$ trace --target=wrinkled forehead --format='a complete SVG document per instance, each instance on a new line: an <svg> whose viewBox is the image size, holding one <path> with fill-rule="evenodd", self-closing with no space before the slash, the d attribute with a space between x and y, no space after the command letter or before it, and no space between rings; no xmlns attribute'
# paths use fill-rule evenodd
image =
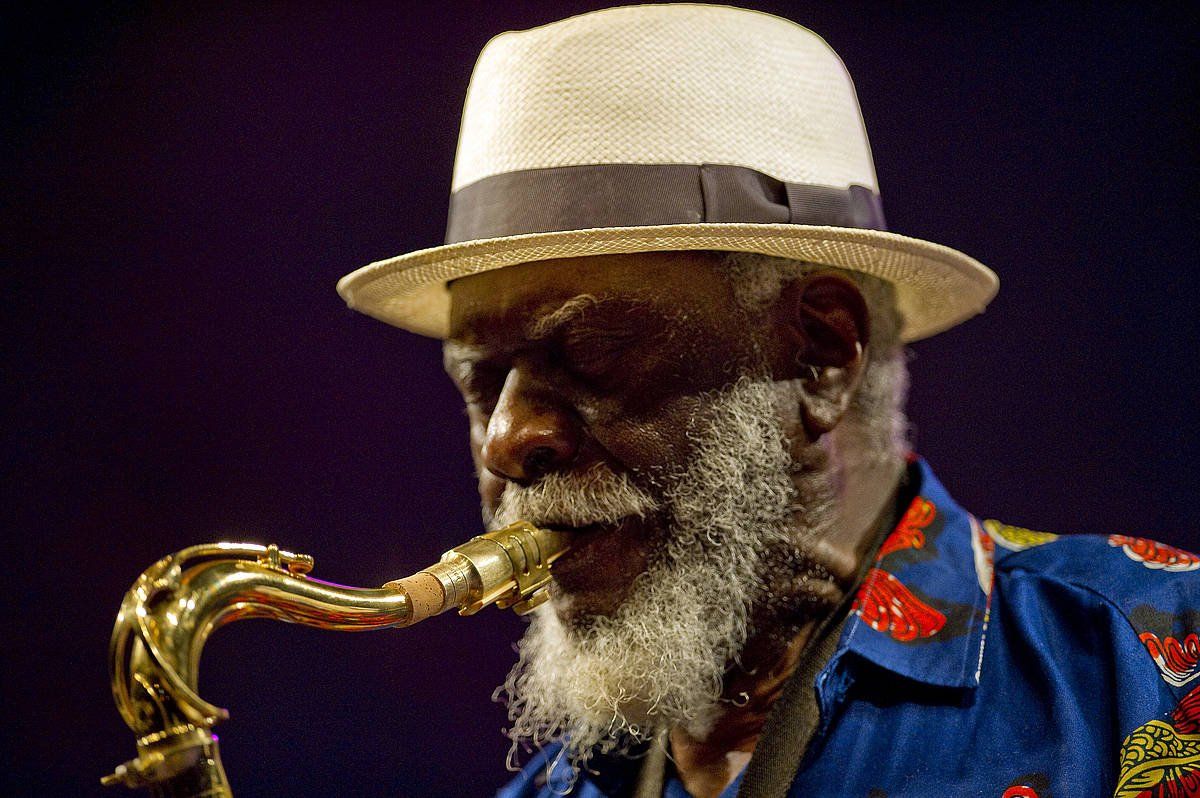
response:
<svg viewBox="0 0 1200 798"><path fill-rule="evenodd" d="M733 294L716 255L704 252L656 252L582 257L522 264L454 280L450 285L451 307L450 339L472 342L502 331L532 339L542 337L553 327L587 314L655 313L668 316L719 315L733 309Z"/></svg>

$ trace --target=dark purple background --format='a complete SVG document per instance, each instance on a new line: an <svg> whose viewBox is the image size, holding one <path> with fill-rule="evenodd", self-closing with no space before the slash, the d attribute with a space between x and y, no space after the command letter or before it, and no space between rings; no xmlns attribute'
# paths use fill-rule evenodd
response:
<svg viewBox="0 0 1200 798"><path fill-rule="evenodd" d="M419 568L478 529L464 418L439 365L439 346L348 311L332 290L337 277L361 264L440 241L461 100L475 55L490 35L598 7L600 3L481 2L227 5L188 9L7 12L3 26L10 147L0 170L5 196L8 451L4 457L7 535L4 633L5 795L101 795L96 779L135 750L107 692L106 641L122 594L139 571L163 554L197 542L222 538L273 541L316 556L320 578L370 586ZM996 269L1004 287L985 316L915 347L911 409L919 448L965 505L978 513L1053 531L1146 533L1183 546L1200 546L1196 490L1197 26L1182 4L1135 8L1024 4L989 13L959 4L754 4L812 26L839 51L857 81L892 229L959 247ZM227 767L239 795L482 795L503 779L503 712L488 697L509 666L520 620L493 608L472 619L440 618L408 631L349 636L255 621L216 634L203 658L202 693L234 713L221 730Z"/></svg>

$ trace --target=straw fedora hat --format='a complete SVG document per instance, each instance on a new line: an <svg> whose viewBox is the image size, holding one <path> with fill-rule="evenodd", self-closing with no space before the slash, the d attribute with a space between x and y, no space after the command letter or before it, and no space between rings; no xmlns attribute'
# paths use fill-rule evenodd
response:
<svg viewBox="0 0 1200 798"><path fill-rule="evenodd" d="M620 7L580 15L534 29L497 35L483 48L468 88L453 175L446 244L369 264L340 279L337 290L350 307L402 328L437 338L448 335L449 280L510 265L579 256L674 250L717 250L757 252L865 272L893 282L904 321L902 337L909 342L937 333L981 312L998 288L996 275L974 259L948 247L886 231L868 141L852 82L840 59L817 34L773 15L722 6L684 4Z"/></svg>

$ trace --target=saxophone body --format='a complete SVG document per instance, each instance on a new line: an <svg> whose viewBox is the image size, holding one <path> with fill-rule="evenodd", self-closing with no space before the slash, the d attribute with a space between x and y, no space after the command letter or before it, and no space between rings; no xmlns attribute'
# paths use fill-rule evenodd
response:
<svg viewBox="0 0 1200 798"><path fill-rule="evenodd" d="M199 659L207 637L222 625L249 618L271 618L330 630L357 631L408 626L453 608L467 616L492 603L524 614L547 599L551 563L567 550L567 534L520 523L479 536L445 553L439 562L415 574L377 588L352 588L310 578L314 559L270 546L240 543L216 543L190 547L159 560L139 576L123 600L110 642L110 669L114 699L125 722L137 737L137 756L101 780L103 784L147 788L155 798L227 798L233 795L221 762L214 725L228 718L228 711L205 701L197 692Z"/></svg>

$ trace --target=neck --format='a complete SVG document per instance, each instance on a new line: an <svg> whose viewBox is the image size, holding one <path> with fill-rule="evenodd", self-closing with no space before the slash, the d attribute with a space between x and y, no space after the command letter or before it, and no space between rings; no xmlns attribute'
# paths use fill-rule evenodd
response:
<svg viewBox="0 0 1200 798"><path fill-rule="evenodd" d="M823 539L831 565L830 569L841 580L851 580L859 571L864 557L873 550L880 537L889 533L899 519L895 506L897 491L906 470L906 463L902 457L884 459L876 457L853 462L852 466L839 468L835 520Z"/></svg>
<svg viewBox="0 0 1200 798"><path fill-rule="evenodd" d="M760 737L767 716L800 662L801 654L816 625L810 621L779 650L779 645L759 639L748 644L746 661L729 680L722 699L722 711L703 733L694 733L680 726L674 727L669 734L670 748L678 775L688 792L696 798L717 797L737 776L748 762Z"/></svg>

